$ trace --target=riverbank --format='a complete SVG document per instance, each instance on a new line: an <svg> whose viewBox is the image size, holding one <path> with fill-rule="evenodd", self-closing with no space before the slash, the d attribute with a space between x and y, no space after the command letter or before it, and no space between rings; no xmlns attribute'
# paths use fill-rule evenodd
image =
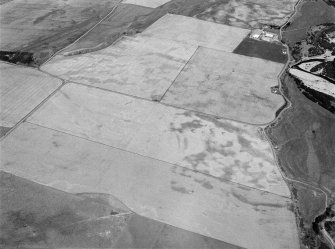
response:
<svg viewBox="0 0 335 249"><path fill-rule="evenodd" d="M317 216L324 212L329 203L333 200L334 189L335 185L332 180L335 174L334 170L331 166L331 162L334 162L335 158L332 152L335 148L335 144L332 138L335 136L335 129L332 125L335 121L335 117L328 111L304 96L303 92L299 90L294 78L288 74L288 65L292 64L293 60L290 48L288 45L287 50L290 58L278 79L280 85L279 90L288 103L278 116L266 129L266 133L274 149L274 153L278 163L289 186L296 206L297 222L300 230L301 248L318 248L322 243L318 239L312 228L312 223ZM299 22L301 22L301 16L308 15L308 13L301 13L303 2L299 1L296 8L297 12L292 16L288 23L296 28L294 21L300 18ZM286 36L284 40L290 46ZM281 29L285 29L285 24Z"/></svg>

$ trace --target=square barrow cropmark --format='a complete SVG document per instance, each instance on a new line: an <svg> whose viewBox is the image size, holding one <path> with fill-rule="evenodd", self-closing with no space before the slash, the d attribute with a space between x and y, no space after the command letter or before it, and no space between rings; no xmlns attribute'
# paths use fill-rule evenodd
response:
<svg viewBox="0 0 335 249"><path fill-rule="evenodd" d="M244 56L208 48L199 47L195 54L185 67L176 80L163 99L163 102L171 105L180 107L242 122L254 124L262 124L270 122L274 119L276 110L284 104L284 99L280 96L271 93L270 87L277 84L277 76L282 68L282 64L251 57Z"/></svg>

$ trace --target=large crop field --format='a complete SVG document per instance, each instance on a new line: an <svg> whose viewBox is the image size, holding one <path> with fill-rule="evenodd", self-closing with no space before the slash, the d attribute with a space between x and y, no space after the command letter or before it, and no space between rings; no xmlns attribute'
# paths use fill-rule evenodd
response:
<svg viewBox="0 0 335 249"><path fill-rule="evenodd" d="M245 248L257 249L280 248L298 248L298 241L296 227L290 199L230 182L224 181L171 164L110 147L102 144L89 141L89 137L81 138L29 123L25 123L17 129L5 140L0 143L4 156L2 160L2 169L18 176L26 177L39 183L70 193L93 193L110 194L118 198L133 211L140 215L227 242Z"/></svg>
<svg viewBox="0 0 335 249"><path fill-rule="evenodd" d="M265 190L284 196L289 196L288 188L282 178L273 158L272 152L268 143L262 139L257 127L230 121L211 118L188 111L166 106L153 102L120 95L80 85L72 84L66 86L28 120L30 122L85 138L142 155L203 172L216 177L240 183L248 186Z"/></svg>
<svg viewBox="0 0 335 249"><path fill-rule="evenodd" d="M282 64L272 62L252 57L249 57L221 51L199 47L196 52L180 74L164 97L163 102L171 105L231 119L254 124L263 124L271 122L275 117L275 112L284 104L284 100L281 96L271 93L270 88L277 85L277 76L283 67Z"/></svg>

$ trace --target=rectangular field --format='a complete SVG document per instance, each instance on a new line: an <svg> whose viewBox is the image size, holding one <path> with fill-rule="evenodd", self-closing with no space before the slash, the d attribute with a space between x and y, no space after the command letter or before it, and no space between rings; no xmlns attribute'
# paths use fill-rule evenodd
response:
<svg viewBox="0 0 335 249"><path fill-rule="evenodd" d="M180 15L166 14L146 29L141 35L146 36L153 37L165 40L173 40L179 42L221 50L229 52L233 51L249 32L249 30L225 25L208 22Z"/></svg>
<svg viewBox="0 0 335 249"><path fill-rule="evenodd" d="M67 84L44 105L29 118L30 122L85 138L142 155L206 173L219 178L229 180L285 196L290 196L289 191L275 163L270 146L267 141L262 139L257 127L225 120L220 120L184 110L166 106L153 102L130 97L76 84Z"/></svg>
<svg viewBox="0 0 335 249"><path fill-rule="evenodd" d="M110 194L118 198L136 213L168 224L250 249L287 248L298 249L298 241L294 214L291 210L291 199L253 189L233 183L223 181L180 167L163 162L120 150L114 148L28 123L24 123L14 131L11 135L1 142L1 149L3 156L1 162L1 169L14 174L60 190L72 193L101 193Z"/></svg>
<svg viewBox="0 0 335 249"><path fill-rule="evenodd" d="M278 84L277 77L283 66L282 64L251 57L244 56L206 48L199 47L164 97L162 101L167 104L235 120L248 123L257 124L263 124L271 122L275 117L276 111L284 104L284 100L280 95L272 94L270 87Z"/></svg>

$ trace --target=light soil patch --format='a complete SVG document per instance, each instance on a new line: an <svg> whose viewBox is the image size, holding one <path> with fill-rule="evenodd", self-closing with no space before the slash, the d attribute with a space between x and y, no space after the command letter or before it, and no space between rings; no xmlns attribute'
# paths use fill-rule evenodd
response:
<svg viewBox="0 0 335 249"><path fill-rule="evenodd" d="M281 96L271 93L270 87L277 85L277 76L280 72L283 66L282 64L251 57L200 47L179 75L163 99L162 102L188 109L253 124L262 124L271 122L275 117L276 111L284 104L284 100Z"/></svg>
<svg viewBox="0 0 335 249"><path fill-rule="evenodd" d="M42 67L42 70L61 77L65 79L132 95L144 98L156 100L160 100L163 95L189 59L196 50L196 46L181 44L168 40L166 41L153 38L144 38L140 36L132 38L125 37L115 45L99 51L83 55L68 57L58 56Z"/></svg>
<svg viewBox="0 0 335 249"><path fill-rule="evenodd" d="M11 65L3 63L0 63L0 100L0 126L11 127L15 125L55 90L62 84L61 80L49 76L34 69Z"/></svg>
<svg viewBox="0 0 335 249"><path fill-rule="evenodd" d="M161 18L145 30L141 35L167 40L174 40L183 43L212 48L229 52L232 52L245 37L249 32L249 30L204 21L194 18L177 15L167 14Z"/></svg>
<svg viewBox="0 0 335 249"><path fill-rule="evenodd" d="M180 109L166 106L153 102L125 96L80 85L68 84L58 92L29 119L30 122L85 138L146 156L200 171L219 178L229 180L285 196L290 196L289 191L274 161L272 152L268 142L261 138L257 127L226 120L219 120Z"/></svg>
<svg viewBox="0 0 335 249"><path fill-rule="evenodd" d="M123 0L123 3L128 4L132 4L146 7L155 8L156 8L170 1L171 0Z"/></svg>
<svg viewBox="0 0 335 249"><path fill-rule="evenodd" d="M24 123L19 127L8 137L1 142L1 150L3 154L1 168L14 174L60 190L72 193L80 193L87 192L92 193L110 194L118 198L132 210L141 215L233 244L250 249L287 248L298 248L297 230L294 215L290 208L291 204L290 199L220 180L166 163L119 150L83 139L28 123Z"/></svg>
<svg viewBox="0 0 335 249"><path fill-rule="evenodd" d="M269 24L279 26L283 25L288 19L292 13L297 0L270 1L264 0L229 0L222 3L221 1L217 1L211 6L200 14L195 15L195 17L205 20L239 27L248 28L258 28L265 24Z"/></svg>

